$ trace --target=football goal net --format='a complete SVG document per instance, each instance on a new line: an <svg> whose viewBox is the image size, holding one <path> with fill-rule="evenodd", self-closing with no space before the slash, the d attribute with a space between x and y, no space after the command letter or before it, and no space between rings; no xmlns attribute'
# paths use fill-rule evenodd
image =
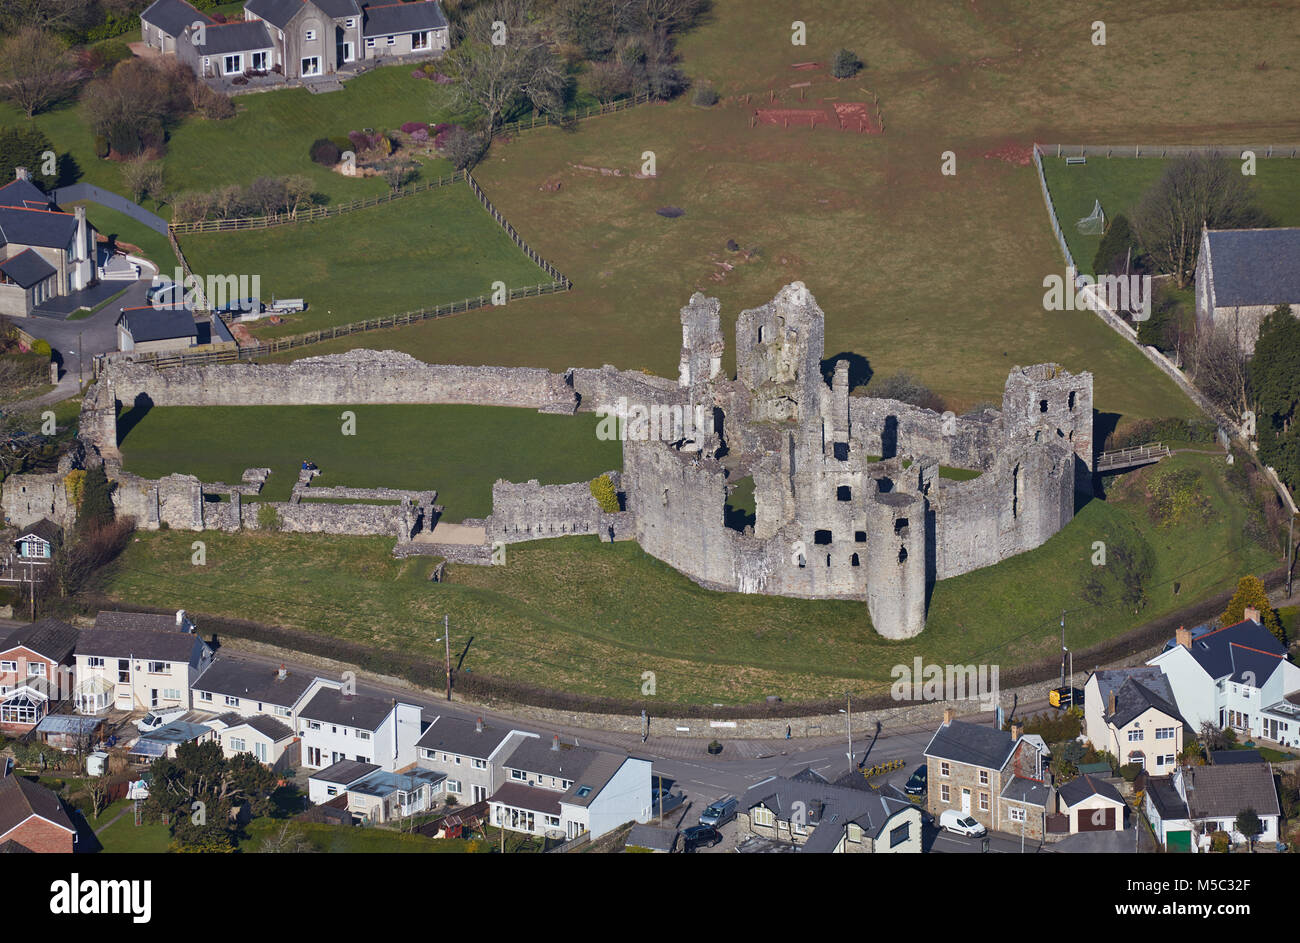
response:
<svg viewBox="0 0 1300 943"><path fill-rule="evenodd" d="M1105 216L1098 199L1091 214L1077 221L1077 229L1081 234L1090 235L1099 235L1105 232Z"/></svg>

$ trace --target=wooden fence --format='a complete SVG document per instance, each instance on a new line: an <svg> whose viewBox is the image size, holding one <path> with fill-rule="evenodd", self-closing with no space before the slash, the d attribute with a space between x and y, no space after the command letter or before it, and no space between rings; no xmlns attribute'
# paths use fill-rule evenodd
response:
<svg viewBox="0 0 1300 943"><path fill-rule="evenodd" d="M1045 156L1066 157L1144 158L1161 159L1200 155L1240 159L1245 151L1250 151L1258 158L1300 158L1300 144L1226 145L1114 145L1110 144L1078 145L1059 144L1035 144Z"/></svg>
<svg viewBox="0 0 1300 943"><path fill-rule="evenodd" d="M540 267L557 282L562 283L566 289L572 286L570 280L537 253L531 249L505 217L495 208L472 175L467 173L466 178L472 190L484 207L528 258Z"/></svg>
<svg viewBox="0 0 1300 943"><path fill-rule="evenodd" d="M632 97L596 106L592 106L559 116L541 115L534 114L530 119L505 123L493 132L494 136L509 135L542 127L566 125L571 122L622 111L650 102L652 98L647 92Z"/></svg>

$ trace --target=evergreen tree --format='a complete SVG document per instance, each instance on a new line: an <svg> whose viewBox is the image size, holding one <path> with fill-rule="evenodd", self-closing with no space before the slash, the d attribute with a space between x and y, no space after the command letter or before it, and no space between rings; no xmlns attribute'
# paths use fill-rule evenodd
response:
<svg viewBox="0 0 1300 943"><path fill-rule="evenodd" d="M1273 466L1284 481L1293 488L1300 486L1300 432L1296 426L1297 413L1300 408L1300 322L1286 304L1276 308L1261 323L1254 354L1249 364L1250 387L1256 403L1260 458L1267 464Z"/></svg>
<svg viewBox="0 0 1300 943"><path fill-rule="evenodd" d="M86 475L82 489L82 494L78 516L78 529L84 533L114 522L114 515L110 486L102 464L89 470Z"/></svg>
<svg viewBox="0 0 1300 943"><path fill-rule="evenodd" d="M1129 257L1129 252L1132 248L1132 259L1136 260L1138 253L1137 243L1128 218L1122 214L1116 216L1111 220L1101 241L1093 262L1093 271L1094 275L1113 274L1122 274ZM1137 266L1133 264L1132 269L1136 270Z"/></svg>

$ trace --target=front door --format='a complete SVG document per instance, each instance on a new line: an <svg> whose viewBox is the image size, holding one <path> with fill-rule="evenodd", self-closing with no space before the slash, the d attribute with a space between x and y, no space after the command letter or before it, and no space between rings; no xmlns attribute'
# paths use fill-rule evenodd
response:
<svg viewBox="0 0 1300 943"><path fill-rule="evenodd" d="M340 42L338 50L338 58L340 62L345 63L354 61L355 55L353 42Z"/></svg>
<svg viewBox="0 0 1300 943"><path fill-rule="evenodd" d="M966 788L962 788L962 811L963 815L968 815L971 810L971 791Z"/></svg>

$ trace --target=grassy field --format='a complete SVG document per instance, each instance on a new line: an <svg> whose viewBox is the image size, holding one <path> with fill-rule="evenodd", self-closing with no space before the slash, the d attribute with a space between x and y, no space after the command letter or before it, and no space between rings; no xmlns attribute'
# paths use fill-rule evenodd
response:
<svg viewBox="0 0 1300 943"><path fill-rule="evenodd" d="M1180 455L1159 467L1194 471L1212 510L1208 519L1187 519L1165 528L1150 523L1141 499L1090 501L1068 527L1039 549L936 585L926 630L915 640L894 643L874 635L864 603L848 601L817 601L710 592L628 543L603 544L591 536L510 545L506 567L449 566L448 582L429 583L430 561L392 559L390 538L207 534L207 567L190 566L190 536L165 532L138 535L105 588L120 600L247 618L435 657L442 616L448 613L457 645L470 644L464 667L555 687L628 698L637 697L645 670L656 672L659 697L668 702L747 702L775 693L789 700L885 690L893 667L919 656L938 663L1015 665L1052 656L1059 650L1061 610L1067 610L1068 643L1077 651L1212 592L1230 588L1242 573L1272 567L1271 556L1241 537L1248 510L1220 477L1217 457ZM1091 605L1081 593L1096 541L1134 539L1148 542L1155 562L1146 604L1139 612L1114 602Z"/></svg>
<svg viewBox="0 0 1300 943"><path fill-rule="evenodd" d="M999 395L1013 365L1052 360L1096 375L1096 408L1132 418L1193 413L1174 385L1090 314L1042 311L1042 277L1061 268L1032 166L986 156L1011 143L1027 154L1030 141L1128 139L1139 126L1150 142L1297 138L1300 122L1286 102L1300 93L1300 77L1288 52L1300 15L1263 4L1163 3L1157 15L1114 0L1083 11L1025 0L992 0L986 3L817 0L810 7L717 0L707 22L681 41L684 67L697 80L711 80L726 97L715 109L696 109L686 100L596 119L569 133L541 131L496 146L476 173L496 203L535 247L575 280L576 291L493 314L490 325L472 316L330 343L323 350L370 345L401 348L426 359L480 362L484 332L491 332L497 361L559 368L607 363L674 374L678 307L697 289L722 299L725 333L739 310L765 302L783 283L802 278L827 313L826 351L861 353L877 376L911 370L959 410ZM883 136L750 126L750 112L774 91L782 105L798 107L801 81L809 98L879 99L886 126ZM841 44L855 50L868 66L856 79L836 83L824 70L794 71L792 64L826 59ZM633 179L645 150L655 151L658 177ZM791 18L809 23L808 47L790 46ZM1092 46L1089 26L1095 18L1108 23L1108 45ZM957 176L940 175L941 154L950 149L957 156ZM622 169L618 178L582 170L574 165ZM654 211L671 204L686 214L669 220ZM751 252L728 252L729 238Z"/></svg>
<svg viewBox="0 0 1300 943"><path fill-rule="evenodd" d="M259 176L301 174L313 180L319 192L335 202L382 194L388 189L382 178L348 178L312 163L307 155L312 141L367 128L390 131L409 121L435 122L454 118L448 107L448 87L411 76L412 67L408 65L378 68L348 81L341 91L316 96L302 88L236 96L237 115L222 122L190 117L171 132L164 161L167 186L170 191L209 190L228 184L249 184ZM119 164L95 157L92 134L84 120L80 104L71 103L36 117L33 122L42 129L58 152L70 154L80 170L78 179L126 194ZM17 125L28 121L11 106L0 102L0 124ZM451 171L445 160L427 162L422 175L433 178ZM170 216L170 208L164 207L161 215Z"/></svg>
<svg viewBox="0 0 1300 943"><path fill-rule="evenodd" d="M240 407L160 407L151 409L121 437L125 470L150 478L177 472L192 474L207 482L237 483L246 467L269 467L274 470L262 493L269 500L287 500L304 459L314 461L323 472L313 481L317 486L382 487L436 491L450 521L487 516L491 510L491 486L499 477L520 482L535 478L547 485L588 479L621 465L621 444L596 438L597 417L590 413L569 417L516 408L465 406L342 405L338 406ZM355 436L342 436L340 414L349 409L356 413ZM205 448L211 442L225 443L222 449ZM123 425L135 421L123 412Z"/></svg>
<svg viewBox="0 0 1300 943"><path fill-rule="evenodd" d="M292 831L304 837L318 852L339 853L463 853L486 852L490 850L485 843L448 839L434 839L416 834L406 834L385 828L340 826L317 823L294 822L291 826ZM259 818L250 822L246 828L248 836L241 844L241 852L256 852L263 841L279 830L284 820L269 818Z"/></svg>
<svg viewBox="0 0 1300 943"><path fill-rule="evenodd" d="M1160 159L1145 159L1090 157L1086 165L1067 165L1063 158L1044 158L1044 172L1069 247L1081 271L1092 272L1092 263L1101 239L1100 235L1085 235L1078 232L1076 222L1092 212L1095 200L1100 200L1108 220L1119 214L1130 214L1146 191L1159 179L1168 162ZM1273 224L1280 226L1300 226L1300 160L1279 159L1257 161L1257 176L1251 181L1255 194L1255 205L1269 215Z"/></svg>
<svg viewBox="0 0 1300 943"><path fill-rule="evenodd" d="M132 812L128 809L124 815L98 833L97 837L102 846L102 853L132 853L159 854L168 852L171 841L170 830L168 826L158 823L148 823L136 827Z"/></svg>
<svg viewBox="0 0 1300 943"><path fill-rule="evenodd" d="M125 243L136 247L144 257L158 265L161 273L172 278L179 263L166 236L159 233L120 212L93 202L85 202L87 218L99 233L115 241L120 245ZM161 207L150 207L151 211L157 211Z"/></svg>
<svg viewBox="0 0 1300 943"><path fill-rule="evenodd" d="M454 184L371 208L311 223L250 232L186 235L180 241L194 271L200 274L260 274L263 300L272 296L307 299L308 311L287 317L281 325L260 322L253 331L260 337L275 337L380 317L491 293L493 281L503 281L509 289L549 283L551 279L522 252L488 214L466 184ZM494 362L486 342L479 363Z"/></svg>

